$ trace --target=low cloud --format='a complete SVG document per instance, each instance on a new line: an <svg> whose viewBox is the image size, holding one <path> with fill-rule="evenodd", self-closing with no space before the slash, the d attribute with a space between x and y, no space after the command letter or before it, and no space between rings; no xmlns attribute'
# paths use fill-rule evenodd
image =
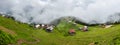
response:
<svg viewBox="0 0 120 45"><path fill-rule="evenodd" d="M76 18L78 20L88 24L94 24L109 23L107 22L111 23L120 22L120 8L119 3L120 5L120 0L0 0L0 12L2 12L6 14L10 14L8 15L11 16L15 18L15 20L25 23L43 23L48 24L53 21L62 17L68 16L72 16Z"/></svg>

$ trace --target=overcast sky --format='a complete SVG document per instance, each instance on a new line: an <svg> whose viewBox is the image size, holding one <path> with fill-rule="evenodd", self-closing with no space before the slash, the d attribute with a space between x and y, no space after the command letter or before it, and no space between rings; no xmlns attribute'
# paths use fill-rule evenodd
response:
<svg viewBox="0 0 120 45"><path fill-rule="evenodd" d="M69 16L73 16L77 18L78 19L80 20L78 21L82 21L86 23L93 24L99 23L114 22L119 22L120 20L120 16L115 13L120 13L120 8L119 3L120 5L120 0L0 0L0 12L7 14L11 14L10 16L16 17L15 18L16 20L26 23L51 23L49 22L56 20L54 19L58 19L62 17Z"/></svg>

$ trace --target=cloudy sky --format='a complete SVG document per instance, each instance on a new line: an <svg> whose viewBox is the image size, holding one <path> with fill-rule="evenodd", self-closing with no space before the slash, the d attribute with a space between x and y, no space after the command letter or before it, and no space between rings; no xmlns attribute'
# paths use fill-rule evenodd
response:
<svg viewBox="0 0 120 45"><path fill-rule="evenodd" d="M0 0L0 12L5 14L9 14L9 16L13 16L15 19L16 20L26 23L43 23L47 24L53 21L62 17L68 16L72 16L76 17L79 21L81 21L85 23L92 24L101 23L112 22L110 23L118 22L120 21L120 17L118 13L120 13L120 8L119 3L120 5L120 0Z"/></svg>

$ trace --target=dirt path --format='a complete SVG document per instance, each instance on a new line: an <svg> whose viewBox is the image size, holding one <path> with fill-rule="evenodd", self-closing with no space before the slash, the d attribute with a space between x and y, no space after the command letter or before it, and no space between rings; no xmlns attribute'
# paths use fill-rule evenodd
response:
<svg viewBox="0 0 120 45"><path fill-rule="evenodd" d="M2 26L0 26L0 30L1 30L12 35L13 35L17 34L13 31L6 28Z"/></svg>
<svg viewBox="0 0 120 45"><path fill-rule="evenodd" d="M40 39L37 38L32 36L32 38L36 41L29 41L22 39L18 39L17 41L17 45L22 45L24 43L28 44L33 45L41 41L40 40Z"/></svg>
<svg viewBox="0 0 120 45"><path fill-rule="evenodd" d="M40 38L39 40L38 38L34 36L30 36L36 41L29 41L22 39L18 39L17 41L17 45L22 45L24 43L31 44L35 44L39 42L40 42ZM2 26L0 26L0 30L2 30L4 32L8 33L12 35L16 35L17 34L13 31ZM7 44L10 45L15 45L13 44Z"/></svg>

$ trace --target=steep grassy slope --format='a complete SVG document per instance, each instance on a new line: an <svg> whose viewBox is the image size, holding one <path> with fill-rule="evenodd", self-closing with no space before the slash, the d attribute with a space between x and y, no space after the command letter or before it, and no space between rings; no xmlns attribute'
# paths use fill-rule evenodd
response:
<svg viewBox="0 0 120 45"><path fill-rule="evenodd" d="M72 23L68 23L64 21L61 21L61 22L55 29L52 33L49 33L44 30L40 29L35 29L26 24L24 24L14 21L14 20L1 17L0 18L0 26L1 26L8 29L9 30L10 30L15 33L16 37L16 41L15 45L20 45L18 44L23 45L87 45L93 42L94 42L98 43L95 45L120 45L120 40L119 36L120 38L120 32L119 34L120 30L120 24L115 25L111 28L107 28L107 29L99 27L100 26L92 26L88 28L91 29L87 32L83 32L77 29L79 26L83 26L81 25L80 24L76 26L71 24ZM69 36L67 32L68 32L69 28L70 29L72 28L76 29L77 32L75 36Z"/></svg>

